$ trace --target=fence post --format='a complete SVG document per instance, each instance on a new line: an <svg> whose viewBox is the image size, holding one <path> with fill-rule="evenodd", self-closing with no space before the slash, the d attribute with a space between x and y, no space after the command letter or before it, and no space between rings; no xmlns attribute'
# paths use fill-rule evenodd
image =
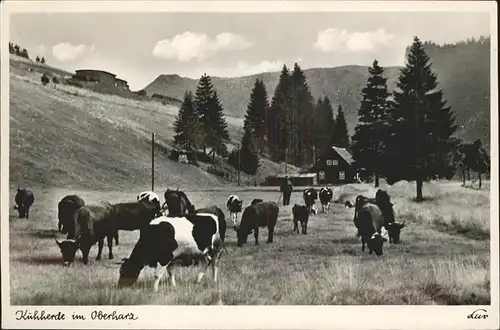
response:
<svg viewBox="0 0 500 330"><path fill-rule="evenodd" d="M151 177L152 182L151 180L152 187L151 185L151 190L154 191L154 152L155 144L154 137L154 133L152 133L152 160Z"/></svg>

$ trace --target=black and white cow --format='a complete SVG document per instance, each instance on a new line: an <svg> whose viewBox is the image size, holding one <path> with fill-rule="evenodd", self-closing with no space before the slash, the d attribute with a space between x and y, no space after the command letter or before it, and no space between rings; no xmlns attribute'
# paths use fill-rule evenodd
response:
<svg viewBox="0 0 500 330"><path fill-rule="evenodd" d="M242 205L243 201L236 195L230 195L227 200L226 205L230 213L230 218L233 224L233 228L237 226L237 221L238 213L242 213Z"/></svg>
<svg viewBox="0 0 500 330"><path fill-rule="evenodd" d="M322 188L321 188L319 193L319 197L322 207L322 212L329 212L330 208L330 204L332 200L333 196L333 190L329 187L324 187Z"/></svg>
<svg viewBox="0 0 500 330"><path fill-rule="evenodd" d="M123 287L131 286L136 282L141 271L146 265L155 269L154 292L158 291L159 283L166 269L171 280L171 284L175 286L175 278L172 272L172 265L174 261L189 258L201 258L207 264L199 274L197 282L200 283L207 269L211 264L214 283L217 282L217 263L222 246L222 242L219 232L219 226L217 216L206 213L188 214L181 217L170 217L162 216L151 221L147 227L142 229L140 237L129 257L125 259L120 268L118 286Z"/></svg>
<svg viewBox="0 0 500 330"><path fill-rule="evenodd" d="M317 190L311 187L304 190L303 195L303 199L306 206L310 214L314 214L314 216L317 212L315 208L315 204L318 197L318 195Z"/></svg>

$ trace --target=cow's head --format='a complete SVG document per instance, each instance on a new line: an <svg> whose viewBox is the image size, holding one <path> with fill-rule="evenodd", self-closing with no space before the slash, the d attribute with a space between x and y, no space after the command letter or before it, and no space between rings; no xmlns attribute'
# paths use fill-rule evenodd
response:
<svg viewBox="0 0 500 330"><path fill-rule="evenodd" d="M119 288L128 287L132 286L136 282L143 267L135 263L129 258L124 258L121 266L120 265L118 285Z"/></svg>
<svg viewBox="0 0 500 330"><path fill-rule="evenodd" d="M252 200L251 205L254 205L263 201L262 199L256 199L258 198Z"/></svg>
<svg viewBox="0 0 500 330"><path fill-rule="evenodd" d="M158 195L155 192L151 191L144 191L146 192L141 192L137 197L137 201L147 208L152 210L159 211L161 207L160 203L160 199Z"/></svg>
<svg viewBox="0 0 500 330"><path fill-rule="evenodd" d="M393 222L385 225L385 227L388 232L389 237L389 241L396 244L400 243L400 237L401 229L405 227L405 221L402 222L404 223Z"/></svg>
<svg viewBox="0 0 500 330"><path fill-rule="evenodd" d="M346 201L345 203L345 207L348 208L352 208L353 206L353 205L350 201Z"/></svg>
<svg viewBox="0 0 500 330"><path fill-rule="evenodd" d="M387 241L387 239L381 235L377 232L371 236L367 243L369 249L369 253L375 252L376 255L379 256L383 255L383 243Z"/></svg>
<svg viewBox="0 0 500 330"><path fill-rule="evenodd" d="M78 245L76 241L72 239L67 239L61 242L56 239L57 240L55 240L62 254L63 260L63 265L66 266L70 265L74 260L76 251L78 250Z"/></svg>

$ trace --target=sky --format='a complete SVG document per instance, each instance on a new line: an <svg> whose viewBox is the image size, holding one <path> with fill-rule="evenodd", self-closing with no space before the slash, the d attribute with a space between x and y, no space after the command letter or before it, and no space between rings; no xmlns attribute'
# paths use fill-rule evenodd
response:
<svg viewBox="0 0 500 330"><path fill-rule="evenodd" d="M48 65L72 71L79 69L97 69L111 72L128 81L131 89L136 90L143 88L161 74L173 74L198 79L204 72L211 76L228 77L242 76L268 71L280 71L284 63L291 68L296 61L303 69L318 67L332 67L346 65L371 65L376 58L382 67L404 65L404 53L406 46L410 45L414 36L440 44L459 41L470 37L489 36L490 26L488 14L480 13L381 12L265 13L162 13L18 13L10 15L10 40L28 50L31 57L44 56Z"/></svg>

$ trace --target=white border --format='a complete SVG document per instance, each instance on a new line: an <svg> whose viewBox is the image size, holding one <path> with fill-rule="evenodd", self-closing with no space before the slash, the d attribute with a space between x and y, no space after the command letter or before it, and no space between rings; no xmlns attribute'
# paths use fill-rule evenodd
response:
<svg viewBox="0 0 500 330"><path fill-rule="evenodd" d="M155 1L25 1L9 1L1 4L1 157L1 210L2 328L41 328L45 329L62 328L170 328L180 329L205 328L230 329L237 328L297 329L301 328L316 329L338 328L343 329L398 329L409 328L432 329L499 329L499 259L498 186L498 129L497 4L493 1L441 1L437 2L417 1L331 1L327 2L313 1L192 1L171 1L167 2ZM9 14L25 12L156 12L160 11L197 12L275 12L366 11L479 12L490 13L491 23L491 231L491 306L277 306L203 306L199 307L177 306L87 306L83 307L53 306L38 307L34 306L10 306L9 273L9 226L8 222L9 194L9 156L8 152L9 140L9 56L7 51L9 39ZM98 309L108 313L114 310L121 313L132 312L140 318L136 321L16 321L14 311L24 308L52 312L61 311L69 315L76 310L87 315L93 310ZM489 317L485 320L468 320L466 316L477 308L487 309ZM164 318L157 317L164 314Z"/></svg>

